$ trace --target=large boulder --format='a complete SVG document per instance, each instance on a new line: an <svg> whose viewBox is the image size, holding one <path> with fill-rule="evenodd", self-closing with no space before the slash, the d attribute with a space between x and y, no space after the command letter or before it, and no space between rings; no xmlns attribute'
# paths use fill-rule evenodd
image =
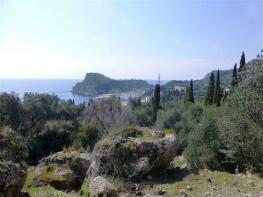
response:
<svg viewBox="0 0 263 197"><path fill-rule="evenodd" d="M100 175L109 175L118 176L130 179L139 179L154 169L166 166L170 163L176 154L177 148L177 142L175 136L171 134L163 134L147 129L139 129L139 131L133 131L129 130L128 133L117 132L117 134L109 136L96 144L93 151L92 156L92 162L88 170L87 174L89 178L94 177Z"/></svg>
<svg viewBox="0 0 263 197"><path fill-rule="evenodd" d="M90 180L89 189L91 195L94 196L109 197L113 197L117 196L117 192L115 187L107 180L103 177L102 176L99 176L95 177Z"/></svg>
<svg viewBox="0 0 263 197"><path fill-rule="evenodd" d="M80 189L83 182L85 178L86 172L89 167L91 162L89 154L84 153L80 154L76 152L71 152L61 151L42 159L39 164L36 168L37 174L33 179L31 185L35 187L40 187L44 186L49 185L59 190L69 191L74 190L76 191Z"/></svg>
<svg viewBox="0 0 263 197"><path fill-rule="evenodd" d="M23 162L19 163L15 163L8 161L10 162L0 162L0 197L4 196L5 197L13 197L18 196L22 193L21 192L26 176L26 171L27 167L26 163Z"/></svg>
<svg viewBox="0 0 263 197"><path fill-rule="evenodd" d="M26 177L27 164L23 161L27 158L27 152L25 143L23 138L16 132L9 128L5 127L6 128L0 128L0 197L4 196L5 197L12 197L21 195L21 191L24 184Z"/></svg>

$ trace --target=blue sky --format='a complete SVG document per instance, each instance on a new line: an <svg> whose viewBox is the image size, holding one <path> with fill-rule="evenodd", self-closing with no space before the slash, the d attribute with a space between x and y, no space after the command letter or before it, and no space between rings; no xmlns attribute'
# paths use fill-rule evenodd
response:
<svg viewBox="0 0 263 197"><path fill-rule="evenodd" d="M245 1L208 1L163 1L159 0L131 1L96 1L74 0L44 0L32 1L26 0L22 1L0 0L0 78L83 78L87 72L99 72L116 79L132 78L155 79L160 72L162 79L201 79L205 74L213 69L225 69L232 68L235 62L239 62L241 52L244 50L248 59L254 58L263 47L263 1L255 1L251 0Z"/></svg>

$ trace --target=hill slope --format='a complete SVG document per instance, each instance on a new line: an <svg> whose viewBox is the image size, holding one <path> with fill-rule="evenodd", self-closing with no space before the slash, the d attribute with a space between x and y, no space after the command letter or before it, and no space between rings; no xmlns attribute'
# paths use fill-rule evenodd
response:
<svg viewBox="0 0 263 197"><path fill-rule="evenodd" d="M217 70L214 70L204 76L204 78L200 80L194 80L194 94L197 96L203 96L205 95L207 86L208 86L209 78L213 71L216 77ZM175 92L174 87L176 86L185 87L189 85L190 81L186 80L173 80L163 85L161 89L162 89L162 94L165 95L169 95L173 92ZM230 70L221 70L219 71L220 73L221 87L224 88L228 88L231 86L232 74L232 69L228 69Z"/></svg>
<svg viewBox="0 0 263 197"><path fill-rule="evenodd" d="M142 92L152 87L152 85L148 84L146 81L142 80L130 79L132 80L115 80L107 77L99 73L87 73L84 80L83 81L76 84L72 89L72 93L88 96L92 96L91 97L100 95L105 94L119 93L132 92Z"/></svg>

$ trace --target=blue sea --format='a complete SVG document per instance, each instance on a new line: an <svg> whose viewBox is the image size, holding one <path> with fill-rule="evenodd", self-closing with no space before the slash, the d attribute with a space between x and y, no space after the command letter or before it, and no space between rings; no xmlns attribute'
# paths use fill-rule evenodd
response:
<svg viewBox="0 0 263 197"><path fill-rule="evenodd" d="M89 98L81 95L73 94L71 92L72 87L78 82L83 81L80 79L0 79L0 92L7 92L9 93L14 92L19 95L19 96L22 100L24 93L28 92L39 93L44 93L53 94L57 95L60 99L68 100L69 99L74 99L75 103L77 104L82 103L89 100ZM151 84L155 84L157 80L146 80ZM161 84L163 84L168 81L161 81Z"/></svg>

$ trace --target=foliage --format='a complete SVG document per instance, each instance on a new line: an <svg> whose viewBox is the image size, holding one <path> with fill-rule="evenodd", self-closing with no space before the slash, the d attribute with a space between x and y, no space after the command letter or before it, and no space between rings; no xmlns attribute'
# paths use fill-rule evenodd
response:
<svg viewBox="0 0 263 197"><path fill-rule="evenodd" d="M94 124L99 131L100 132L104 135L105 133L105 135L109 133L113 130L120 127L129 125L134 122L134 119L131 112L129 108L126 108L122 107L121 103L119 98L115 97L109 97L111 98L103 99L99 99L95 101L91 101L84 111L84 120L85 122Z"/></svg>
<svg viewBox="0 0 263 197"><path fill-rule="evenodd" d="M4 128L0 128L0 161L8 161L10 160L15 162L23 160L26 160L28 155L27 152L27 148L25 140L23 137L13 130L7 127L2 127Z"/></svg>
<svg viewBox="0 0 263 197"><path fill-rule="evenodd" d="M241 59L240 58L240 63L239 72L244 70L245 68L246 61L245 60L245 56L244 52L242 52Z"/></svg>
<svg viewBox="0 0 263 197"><path fill-rule="evenodd" d="M153 121L154 122L155 122L157 117L157 113L160 108L160 85L158 84L156 84L155 87L153 101L153 114L152 112L153 118L152 117Z"/></svg>
<svg viewBox="0 0 263 197"><path fill-rule="evenodd" d="M128 102L131 108L134 109L138 107L141 107L142 103L141 105L141 98L139 97L132 98L130 95L129 100Z"/></svg>
<svg viewBox="0 0 263 197"><path fill-rule="evenodd" d="M214 96L214 101L213 101L216 106L219 107L221 102L221 93L220 82L220 78L219 71L218 69L217 75L215 87Z"/></svg>
<svg viewBox="0 0 263 197"><path fill-rule="evenodd" d="M190 133L188 139L188 145L185 151L184 150L184 154L187 160L190 164L192 169L207 168L214 169L218 169L220 165L219 166L219 162L218 143L218 136L219 130L216 123L215 116L214 118L215 111L211 109L207 109L204 113L200 122L195 128L193 132Z"/></svg>
<svg viewBox="0 0 263 197"><path fill-rule="evenodd" d="M153 124L152 117L152 108L150 104L149 103L145 103L147 104L140 106L142 107L138 107L132 110L134 111L132 111L135 121L136 125L138 125L144 127L148 127L152 125Z"/></svg>
<svg viewBox="0 0 263 197"><path fill-rule="evenodd" d="M207 93L205 99L205 105L212 105L214 100L215 84L215 80L214 73L211 73L211 74L208 87L207 89Z"/></svg>
<svg viewBox="0 0 263 197"><path fill-rule="evenodd" d="M120 136L126 138L130 137L134 137L141 136L143 134L141 130L139 128L135 127L125 127L123 128L122 128L112 132L113 133L109 135L112 136Z"/></svg>
<svg viewBox="0 0 263 197"><path fill-rule="evenodd" d="M74 145L78 147L84 147L82 148L87 149L88 147L92 149L97 141L100 139L100 135L98 130L97 129L95 125L89 124L84 124L80 129L80 130L77 135L74 141Z"/></svg>
<svg viewBox="0 0 263 197"><path fill-rule="evenodd" d="M57 120L53 120L51 121L47 121L44 126L44 127L37 137L32 138L30 141L31 147L29 151L29 158L31 162L37 161L39 159L51 153L53 153L62 150L64 146L68 146L72 144L74 132L74 126L73 126L71 121Z"/></svg>
<svg viewBox="0 0 263 197"><path fill-rule="evenodd" d="M173 109L168 109L167 111L161 110L158 112L157 118L156 125L158 129L172 129L176 130L177 127L176 126L177 122L181 121L182 117L181 117L182 115L180 111L175 109L176 108L171 108Z"/></svg>
<svg viewBox="0 0 263 197"><path fill-rule="evenodd" d="M188 91L189 96L188 97L189 100L187 101L194 103L195 102L194 99L193 86L193 79L192 81L191 79L190 84Z"/></svg>
<svg viewBox="0 0 263 197"><path fill-rule="evenodd" d="M0 95L0 126L8 126L16 130L19 126L21 122L22 114L22 106L19 97L14 93L9 94L7 93L3 93L1 94Z"/></svg>
<svg viewBox="0 0 263 197"><path fill-rule="evenodd" d="M228 166L228 168L237 168L240 170L248 170L246 169L258 170L262 169L263 161L263 142L262 144L263 136L263 62L262 61L255 61L251 64L246 64L246 71L242 73L240 82L238 86L234 88L225 105L222 112L223 114L220 120L220 141L222 142L222 146L221 150L225 156L225 162Z"/></svg>
<svg viewBox="0 0 263 197"><path fill-rule="evenodd" d="M232 83L231 81L232 87L236 86L238 82L237 73L237 64L235 64L234 67L232 77Z"/></svg>
<svg viewBox="0 0 263 197"><path fill-rule="evenodd" d="M172 129L165 129L161 131L161 134L164 135L169 134L176 135L176 131Z"/></svg>

